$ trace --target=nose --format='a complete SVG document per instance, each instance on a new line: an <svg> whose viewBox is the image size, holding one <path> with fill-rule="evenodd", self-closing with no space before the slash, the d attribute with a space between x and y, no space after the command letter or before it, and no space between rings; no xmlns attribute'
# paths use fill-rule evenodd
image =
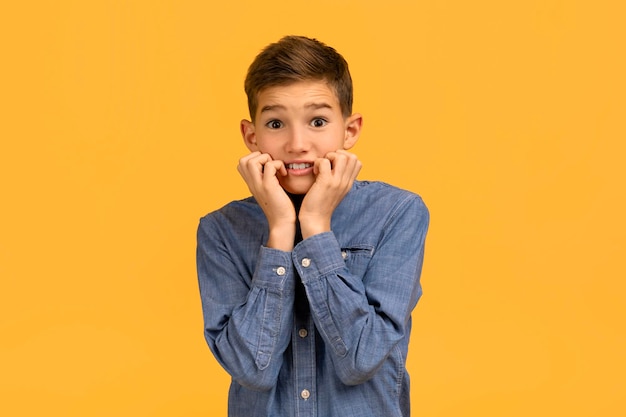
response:
<svg viewBox="0 0 626 417"><path fill-rule="evenodd" d="M291 153L303 153L308 151L309 142L307 139L307 134L305 129L295 127L291 131L288 138L286 145L286 150Z"/></svg>

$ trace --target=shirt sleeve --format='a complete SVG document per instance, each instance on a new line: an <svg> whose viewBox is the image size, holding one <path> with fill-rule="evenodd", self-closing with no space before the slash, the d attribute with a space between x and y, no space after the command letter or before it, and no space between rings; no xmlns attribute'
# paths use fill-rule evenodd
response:
<svg viewBox="0 0 626 417"><path fill-rule="evenodd" d="M200 221L197 237L197 266L204 321L205 338L216 359L229 374L241 385L254 390L268 390L275 386L283 359L283 354L289 343L293 320L295 281L290 253L264 247L260 248L252 278L246 277L245 270L232 255L226 242L220 238L213 220L205 218Z"/></svg>
<svg viewBox="0 0 626 417"><path fill-rule="evenodd" d="M425 239L429 221L429 214L421 199L415 195L410 195L389 214L364 276L352 275L343 259L340 246L332 231L315 235L299 243L292 253L294 264L305 286L312 314L317 328L332 353L333 362L339 378L347 385L355 385L365 382L373 376L397 344L409 330L411 312L421 296L420 276L423 262Z"/></svg>

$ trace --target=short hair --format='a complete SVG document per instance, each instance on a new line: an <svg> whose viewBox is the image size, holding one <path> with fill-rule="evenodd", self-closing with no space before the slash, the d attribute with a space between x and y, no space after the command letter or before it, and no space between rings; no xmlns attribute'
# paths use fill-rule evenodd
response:
<svg viewBox="0 0 626 417"><path fill-rule="evenodd" d="M248 100L248 105L250 116L253 122L257 110L259 93L267 88L282 85L286 85L300 81L315 80L326 81L334 91L338 99L343 116L348 117L352 113L353 93L353 87L347 61L333 48L315 39L299 36L285 36L277 42L269 45L259 53L248 69L244 87Z"/></svg>

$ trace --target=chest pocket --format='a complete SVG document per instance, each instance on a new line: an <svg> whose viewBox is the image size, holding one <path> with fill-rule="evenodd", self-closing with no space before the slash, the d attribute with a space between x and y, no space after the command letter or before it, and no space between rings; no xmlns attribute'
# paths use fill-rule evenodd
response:
<svg viewBox="0 0 626 417"><path fill-rule="evenodd" d="M348 269L352 274L362 278L365 274L374 252L374 247L370 245L351 245L342 248L341 253Z"/></svg>

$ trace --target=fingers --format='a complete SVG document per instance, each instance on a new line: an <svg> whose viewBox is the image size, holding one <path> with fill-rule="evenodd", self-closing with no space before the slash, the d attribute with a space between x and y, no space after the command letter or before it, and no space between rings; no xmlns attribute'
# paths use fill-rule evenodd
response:
<svg viewBox="0 0 626 417"><path fill-rule="evenodd" d="M331 166L331 162L329 159L325 158L317 158L314 162L314 174L317 176L321 174L323 175L326 174L330 173L332 168Z"/></svg>
<svg viewBox="0 0 626 417"><path fill-rule="evenodd" d="M262 181L266 184L264 185L269 185L269 183L274 184L277 176L279 175L283 176L287 175L286 167L282 161L275 160L271 160L263 164L262 171Z"/></svg>
<svg viewBox="0 0 626 417"><path fill-rule="evenodd" d="M330 152L323 158L319 158L314 161L314 172L316 176L315 182L305 196L299 214L300 223L303 237L308 237L318 233L330 230L331 220L333 212L350 190L362 165L356 155L340 150L341 151Z"/></svg>
<svg viewBox="0 0 626 417"><path fill-rule="evenodd" d="M238 170L246 182L248 182L255 177L260 177L260 173L262 173L263 167L269 155L264 156L264 155L257 151L258 152L253 152L241 158L237 167Z"/></svg>
<svg viewBox="0 0 626 417"><path fill-rule="evenodd" d="M296 216L294 207L289 197L281 186L278 177L287 175L287 169L282 161L275 160L268 154L253 152L240 159L237 168L257 203L263 211L268 222L270 230L270 237L267 242L267 246L289 251L293 246Z"/></svg>
<svg viewBox="0 0 626 417"><path fill-rule="evenodd" d="M328 153L325 159L330 162L326 165L320 163L320 172L331 170L334 176L343 178L351 184L352 182L357 176L362 166L356 155L343 150L340 150Z"/></svg>
<svg viewBox="0 0 626 417"><path fill-rule="evenodd" d="M282 161L273 160L269 154L264 154L257 151L240 158L237 169L249 186L251 182L260 183L266 179L275 177L279 175L283 176L287 174L287 170Z"/></svg>

